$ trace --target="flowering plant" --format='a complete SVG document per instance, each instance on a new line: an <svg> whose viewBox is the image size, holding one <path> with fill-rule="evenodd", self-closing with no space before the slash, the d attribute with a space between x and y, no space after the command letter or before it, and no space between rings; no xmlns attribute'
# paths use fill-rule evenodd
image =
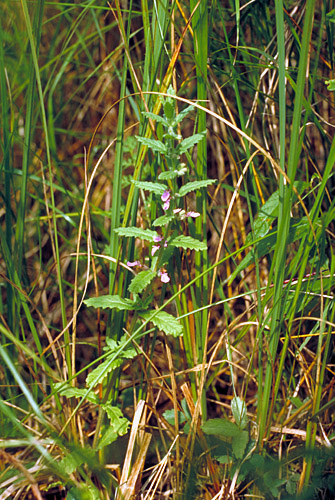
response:
<svg viewBox="0 0 335 500"><path fill-rule="evenodd" d="M140 269L128 285L128 291L134 299L126 299L116 295L107 295L88 299L84 302L89 306L115 308L119 310L133 310L141 318L145 320L150 319L154 326L168 334L175 336L181 335L183 331L182 326L174 316L163 311L156 312L151 319L149 309L152 298L148 292L148 287L157 276L166 287L171 280L171 260L176 247L186 250L207 251L206 243L187 235L180 234L181 221L198 218L200 213L185 209L186 203L185 196L189 193L206 187L216 180L189 181L178 187L177 179L186 176L188 170L185 164L180 162L181 156L203 139L205 133L197 133L184 139L176 132L179 124L193 108L192 104L176 115L175 98L175 93L172 87L167 90L168 97L162 99L164 111L163 116L148 112L142 113L147 117L161 124L164 132L162 137L163 141L146 137L136 137L139 142L164 158L167 168L159 174L156 182L131 180L138 189L152 193L161 208L161 214L152 221L152 229L135 227L120 227L115 230L120 237L133 238L138 238L150 244L150 266L137 259L126 263L129 268Z"/></svg>

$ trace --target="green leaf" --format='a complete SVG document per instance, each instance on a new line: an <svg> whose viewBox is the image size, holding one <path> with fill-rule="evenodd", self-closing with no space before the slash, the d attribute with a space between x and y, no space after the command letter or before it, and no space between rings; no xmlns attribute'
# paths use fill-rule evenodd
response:
<svg viewBox="0 0 335 500"><path fill-rule="evenodd" d="M332 9L328 14L327 12L326 17L327 21L335 23L335 9Z"/></svg>
<svg viewBox="0 0 335 500"><path fill-rule="evenodd" d="M164 191L168 190L168 186L165 185L152 182L150 182L133 180L131 181L137 188L156 193L156 194L161 195L165 192Z"/></svg>
<svg viewBox="0 0 335 500"><path fill-rule="evenodd" d="M192 191L206 187L216 182L218 180L214 179L209 179L205 180L197 181L190 182L181 187L178 194L179 196L183 196Z"/></svg>
<svg viewBox="0 0 335 500"><path fill-rule="evenodd" d="M174 238L167 243L175 247L179 247L185 249L189 249L197 251L203 251L207 250L207 244L198 240L195 239L189 236L187 236L181 235Z"/></svg>
<svg viewBox="0 0 335 500"><path fill-rule="evenodd" d="M325 82L327 86L327 90L332 91L334 91L335 89L335 79L331 79L333 80L329 80L325 81ZM333 22L335 22L334 20Z"/></svg>
<svg viewBox="0 0 335 500"><path fill-rule="evenodd" d="M173 104L168 101L170 100L166 100L164 103L164 112L167 119L170 120L174 117L175 113L175 109Z"/></svg>
<svg viewBox="0 0 335 500"><path fill-rule="evenodd" d="M175 218L175 215L173 214L171 215L164 215L160 217L159 217L153 221L153 226L156 227L160 227L165 225Z"/></svg>
<svg viewBox="0 0 335 500"><path fill-rule="evenodd" d="M245 401L238 397L234 397L231 403L232 412L236 423L240 429L245 429L248 423L247 410Z"/></svg>
<svg viewBox="0 0 335 500"><path fill-rule="evenodd" d="M166 147L161 141L153 139L148 139L150 138L136 136L136 138L139 142L148 147L154 151L164 155L167 151Z"/></svg>
<svg viewBox="0 0 335 500"><path fill-rule="evenodd" d="M202 429L205 434L219 436L227 438L236 438L241 432L240 428L234 423L230 421L223 419L218 418L216 419L209 419L202 425Z"/></svg>
<svg viewBox="0 0 335 500"><path fill-rule="evenodd" d="M163 311L157 312L153 318L151 317L155 311L147 311L149 312L140 313L141 317L146 320L150 320L158 329L162 331L166 334L175 337L181 336L183 333L183 327L175 317L170 314Z"/></svg>
<svg viewBox="0 0 335 500"><path fill-rule="evenodd" d="M161 180L168 180L173 179L179 176L185 175L185 171L183 170L173 170L169 171L162 172L158 175L158 179Z"/></svg>
<svg viewBox="0 0 335 500"><path fill-rule="evenodd" d="M154 241L154 237L158 236L158 233L154 231L148 230L150 229L145 229L134 227L121 227L114 230L114 231L121 236L128 237L133 237L152 242Z"/></svg>
<svg viewBox="0 0 335 500"><path fill-rule="evenodd" d="M104 295L99 297L95 297L84 300L84 303L89 307L91 306L97 308L101 308L105 309L106 308L122 310L132 310L137 309L136 305L131 299L122 298L118 295Z"/></svg>
<svg viewBox="0 0 335 500"><path fill-rule="evenodd" d="M65 384L61 382L60 383L56 383L54 386L60 396L64 396L68 398L74 397L79 398L81 399L85 397L87 400L95 404L99 404L99 399L97 395L96 394L91 392L87 394L87 389L73 387L68 384Z"/></svg>
<svg viewBox="0 0 335 500"><path fill-rule="evenodd" d="M172 125L174 127L182 121L194 108L194 106L193 105L189 105L189 106L183 109L175 118Z"/></svg>
<svg viewBox="0 0 335 500"><path fill-rule="evenodd" d="M201 141L205 136L206 135L206 131L201 132L203 133L198 133L185 139L179 144L177 149L179 154L185 153L186 151Z"/></svg>
<svg viewBox="0 0 335 500"><path fill-rule="evenodd" d="M240 431L239 434L232 439L232 449L234 456L238 459L242 459L245 453L246 447L248 443L249 439L249 435L247 431Z"/></svg>
<svg viewBox="0 0 335 500"><path fill-rule="evenodd" d="M101 383L110 372L122 365L123 361L126 359L132 359L137 356L137 351L133 347L125 343L128 342L128 336L123 335L119 341L116 341L112 339L107 339L107 345L103 350L108 352L106 359L91 372L87 375L86 382L87 387L93 388L97 385Z"/></svg>
<svg viewBox="0 0 335 500"><path fill-rule="evenodd" d="M143 111L142 114L147 117L151 119L161 123L167 127L169 124L167 120L163 117L161 115L157 115L151 112L147 112Z"/></svg>
<svg viewBox="0 0 335 500"><path fill-rule="evenodd" d="M149 284L153 279L155 277L155 273L149 270L145 270L136 275L132 280L127 290L131 293L138 294L142 292Z"/></svg>

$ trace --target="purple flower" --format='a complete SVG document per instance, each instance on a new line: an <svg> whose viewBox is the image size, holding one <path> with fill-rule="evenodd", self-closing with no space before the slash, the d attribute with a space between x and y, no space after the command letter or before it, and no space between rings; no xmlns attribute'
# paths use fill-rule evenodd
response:
<svg viewBox="0 0 335 500"><path fill-rule="evenodd" d="M170 200L166 201L163 205L163 210L166 211L169 209L170 205Z"/></svg>
<svg viewBox="0 0 335 500"><path fill-rule="evenodd" d="M169 200L170 200L171 196L170 197L170 192L169 190L165 190L162 195L161 198L162 201L165 202Z"/></svg>
<svg viewBox="0 0 335 500"><path fill-rule="evenodd" d="M132 262L128 261L127 264L128 267L133 267L137 266L141 267L141 262L137 260L137 261Z"/></svg>
<svg viewBox="0 0 335 500"><path fill-rule="evenodd" d="M176 214L182 211L182 209L180 208L176 208L178 209L174 209L173 212L175 214Z"/></svg>
<svg viewBox="0 0 335 500"><path fill-rule="evenodd" d="M163 237L162 239L162 236L161 236L157 235L159 236L154 236L153 239L154 242L158 242L162 241Z"/></svg>
<svg viewBox="0 0 335 500"><path fill-rule="evenodd" d="M196 218L200 216L200 213L194 211L190 211L186 213L186 217L189 217Z"/></svg>
<svg viewBox="0 0 335 500"><path fill-rule="evenodd" d="M153 245L151 252L151 256L155 256L154 255L160 248L160 246L158 245Z"/></svg>

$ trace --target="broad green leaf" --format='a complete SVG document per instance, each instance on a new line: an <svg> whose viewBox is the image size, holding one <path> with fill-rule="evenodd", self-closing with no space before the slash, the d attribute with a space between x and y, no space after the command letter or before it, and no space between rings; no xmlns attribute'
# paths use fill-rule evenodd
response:
<svg viewBox="0 0 335 500"><path fill-rule="evenodd" d="M205 137L207 131L203 131L205 132L195 134L183 140L178 146L178 153L180 154L184 153L189 149L198 143Z"/></svg>
<svg viewBox="0 0 335 500"><path fill-rule="evenodd" d="M88 400L93 403L98 404L99 400L98 396L94 393L90 392L91 393L87 394L87 389L81 388L73 387L68 384L60 383L56 383L55 386L54 386L60 396L64 396L68 398L74 397L79 398L81 399L85 397Z"/></svg>
<svg viewBox="0 0 335 500"><path fill-rule="evenodd" d="M164 113L166 117L168 120L172 120L175 114L175 109L173 104L168 100L167 99L164 103Z"/></svg>
<svg viewBox="0 0 335 500"><path fill-rule="evenodd" d="M179 196L183 196L192 191L206 187L216 182L216 179L208 179L206 180L196 181L190 182L181 187L178 194Z"/></svg>
<svg viewBox="0 0 335 500"><path fill-rule="evenodd" d="M132 359L137 356L137 352L131 345L127 344L128 340L128 336L124 334L118 342L112 339L107 339L107 345L103 350L108 352L106 359L91 372L88 375L86 379L86 385L89 387L94 387L103 381L106 375L122 364L125 359Z"/></svg>
<svg viewBox="0 0 335 500"><path fill-rule="evenodd" d="M144 229L135 227L121 227L114 230L114 231L121 236L128 237L133 237L137 238L151 242L153 242L155 236L158 236L158 233L154 231L148 229Z"/></svg>
<svg viewBox="0 0 335 500"><path fill-rule="evenodd" d="M173 125L172 126L174 127L182 121L194 108L194 106L193 105L189 105L189 106L185 108L177 115L173 121Z"/></svg>
<svg viewBox="0 0 335 500"><path fill-rule="evenodd" d="M132 280L127 290L131 293L138 294L142 292L149 284L153 279L155 277L155 273L149 270L145 270L136 275Z"/></svg>
<svg viewBox="0 0 335 500"><path fill-rule="evenodd" d="M234 423L230 421L223 419L218 418L214 419L209 419L202 425L202 429L205 434L231 438L237 437L241 432L240 428Z"/></svg>
<svg viewBox="0 0 335 500"><path fill-rule="evenodd" d="M137 140L154 151L164 155L166 154L167 149L166 147L161 141L153 139L148 139L150 138L136 136Z"/></svg>
<svg viewBox="0 0 335 500"><path fill-rule="evenodd" d="M236 423L240 429L245 429L248 423L247 410L245 401L238 397L234 397L231 403L232 412Z"/></svg>
<svg viewBox="0 0 335 500"><path fill-rule="evenodd" d="M66 474L71 474L80 466L85 463L93 462L92 461L95 457L95 451L87 447L83 448L77 445L71 444L72 451L69 453L61 460L59 465Z"/></svg>
<svg viewBox="0 0 335 500"><path fill-rule="evenodd" d="M142 112L143 115L151 119L161 123L166 126L169 126L169 124L167 120L162 116L161 115L157 115L151 112Z"/></svg>
<svg viewBox="0 0 335 500"><path fill-rule="evenodd" d="M242 431L240 430L238 435L232 438L232 449L234 456L238 459L242 459L245 453L246 447L248 443L249 439L249 435L247 431Z"/></svg>
<svg viewBox="0 0 335 500"><path fill-rule="evenodd" d="M140 315L143 319L147 320L149 319L157 328L163 332L168 335L172 335L173 337L177 337L183 334L183 327L175 317L170 314L163 311L158 312L152 319L151 317L155 311L147 311L149 312L140 313Z"/></svg>
<svg viewBox="0 0 335 500"><path fill-rule="evenodd" d="M185 170L183 169L179 169L181 170L175 170L162 172L158 175L158 179L161 180L168 180L176 178L176 177L185 175Z"/></svg>
<svg viewBox="0 0 335 500"><path fill-rule="evenodd" d="M175 217L174 213L173 215L164 215L160 217L159 217L153 221L153 226L156 227L160 227L165 225L175 218Z"/></svg>
<svg viewBox="0 0 335 500"><path fill-rule="evenodd" d="M113 406L109 403L101 404L101 408L105 411L110 421L110 426L113 430L116 435L116 437L125 435L128 431L130 423L128 419L124 417L120 408Z"/></svg>
<svg viewBox="0 0 335 500"><path fill-rule="evenodd" d="M132 180L132 182L137 188L156 193L156 194L161 195L165 192L164 191L168 190L168 186L165 185L152 182L142 181Z"/></svg>
<svg viewBox="0 0 335 500"><path fill-rule="evenodd" d="M334 91L335 89L335 79L331 79L333 80L329 80L325 82L327 86L327 90L330 91Z"/></svg>
<svg viewBox="0 0 335 500"><path fill-rule="evenodd" d="M101 496L98 489L94 486L85 484L85 486L78 488L80 487L72 487L68 492L66 498L68 500L101 500Z"/></svg>
<svg viewBox="0 0 335 500"><path fill-rule="evenodd" d="M84 300L84 303L89 307L91 306L97 308L101 308L105 309L106 308L122 310L132 310L136 309L136 304L131 300L126 298L122 298L118 295L105 295L98 297L94 297Z"/></svg>
<svg viewBox="0 0 335 500"><path fill-rule="evenodd" d="M189 236L188 236L181 235L174 238L170 241L169 240L169 245L171 245L175 247L179 247L185 249L189 249L197 251L203 251L207 250L207 244L201 241L195 239Z"/></svg>

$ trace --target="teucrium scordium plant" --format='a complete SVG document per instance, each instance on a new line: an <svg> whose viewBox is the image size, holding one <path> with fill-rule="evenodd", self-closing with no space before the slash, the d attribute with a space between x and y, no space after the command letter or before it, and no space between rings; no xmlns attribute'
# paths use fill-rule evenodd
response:
<svg viewBox="0 0 335 500"><path fill-rule="evenodd" d="M131 298L125 298L118 295L106 295L85 300L85 305L97 308L107 308L133 312L135 318L144 321L150 321L154 327L168 335L176 337L183 334L183 328L179 321L172 315L164 311L154 309L154 296L148 292L154 280L160 280L164 286L168 286L171 279L171 273L170 262L177 247L184 250L204 251L208 248L205 243L182 233L183 222L197 218L200 214L192 210L184 209L187 205L185 198L187 194L211 185L216 180L187 181L188 168L181 161L181 155L191 149L203 138L204 134L195 134L184 139L177 132L178 125L194 107L188 106L177 115L175 105L174 92L171 86L167 92L171 97L162 98L164 112L163 116L144 111L143 115L160 124L164 131L161 140L144 137L137 137L138 141L162 157L162 164L166 164L166 170L160 172L156 182L135 180L132 181L138 189L148 192L153 196L160 207L160 215L151 221L152 228L133 227L120 227L114 230L120 237L141 239L144 244L149 246L149 256L150 262L143 262L139 259L125 263L136 272L127 289ZM96 385L103 380L109 370L108 359L89 374L89 382ZM186 181L179 189L177 181L182 178ZM131 324L135 326L136 322L133 318ZM106 369L100 369L103 364ZM130 331L129 336L134 332Z"/></svg>

